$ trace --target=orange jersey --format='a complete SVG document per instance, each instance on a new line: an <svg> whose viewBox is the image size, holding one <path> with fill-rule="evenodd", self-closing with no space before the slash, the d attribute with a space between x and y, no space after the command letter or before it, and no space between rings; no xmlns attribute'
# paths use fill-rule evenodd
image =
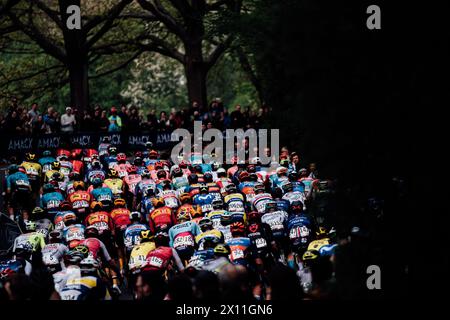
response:
<svg viewBox="0 0 450 320"><path fill-rule="evenodd" d="M108 230L113 230L113 222L110 216L107 212L103 211L98 212L92 213L87 216L85 220L85 225L88 226L94 226L98 229L100 234Z"/></svg>
<svg viewBox="0 0 450 320"><path fill-rule="evenodd" d="M91 201L91 196L88 192L84 191L77 191L73 193L68 197L69 202L72 204L73 209L89 208L89 205Z"/></svg>
<svg viewBox="0 0 450 320"><path fill-rule="evenodd" d="M154 233L156 228L157 227L165 225L169 228L173 225L176 224L176 219L170 207L165 206L153 210L150 214L150 219L149 223L151 231Z"/></svg>

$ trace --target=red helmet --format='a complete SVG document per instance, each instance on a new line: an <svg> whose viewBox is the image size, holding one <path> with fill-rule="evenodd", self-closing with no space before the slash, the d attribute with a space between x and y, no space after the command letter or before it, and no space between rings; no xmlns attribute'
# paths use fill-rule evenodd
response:
<svg viewBox="0 0 450 320"><path fill-rule="evenodd" d="M142 152L140 151L136 151L135 153L135 157L139 157L142 158L143 156Z"/></svg>
<svg viewBox="0 0 450 320"><path fill-rule="evenodd" d="M127 157L126 158L126 154L122 153L120 153L116 156L118 157L116 158L118 162L122 161L126 161Z"/></svg>
<svg viewBox="0 0 450 320"><path fill-rule="evenodd" d="M156 159L158 156L158 152L155 150L151 150L149 153L149 158L152 159Z"/></svg>
<svg viewBox="0 0 450 320"><path fill-rule="evenodd" d="M137 169L138 170L136 166L134 165L132 165L128 167L127 170L128 174L135 173L137 173Z"/></svg>
<svg viewBox="0 0 450 320"><path fill-rule="evenodd" d="M245 226L242 222L236 221L238 222L234 222L230 225L230 229L231 233L244 233L245 231Z"/></svg>
<svg viewBox="0 0 450 320"><path fill-rule="evenodd" d="M72 210L72 205L71 203L67 201L64 201L60 203L59 207L61 210L65 210L69 211Z"/></svg>
<svg viewBox="0 0 450 320"><path fill-rule="evenodd" d="M155 170L162 169L164 169L164 166L163 162L157 161L159 162L155 163Z"/></svg>
<svg viewBox="0 0 450 320"><path fill-rule="evenodd" d="M260 220L260 216L259 212L256 211L252 211L248 213L247 216L248 221L258 221Z"/></svg>
<svg viewBox="0 0 450 320"><path fill-rule="evenodd" d="M241 182L245 180L248 180L249 176L249 173L246 171L242 171L239 175L239 181L241 181Z"/></svg>
<svg viewBox="0 0 450 320"><path fill-rule="evenodd" d="M82 149L73 149L71 153L72 160L73 159L81 159L82 153Z"/></svg>

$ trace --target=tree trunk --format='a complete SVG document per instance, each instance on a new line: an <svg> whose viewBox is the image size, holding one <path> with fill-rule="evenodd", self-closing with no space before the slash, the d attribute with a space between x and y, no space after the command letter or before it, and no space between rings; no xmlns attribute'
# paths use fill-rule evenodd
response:
<svg viewBox="0 0 450 320"><path fill-rule="evenodd" d="M70 99L71 107L82 111L89 109L89 95L88 72L88 65L87 61L80 61L79 63L75 63L69 67L70 91Z"/></svg>
<svg viewBox="0 0 450 320"><path fill-rule="evenodd" d="M197 101L202 109L207 108L207 98L206 75L206 67L203 59L201 43L198 45L189 45L185 46L186 51L185 60L185 74L187 81L188 96L190 103Z"/></svg>

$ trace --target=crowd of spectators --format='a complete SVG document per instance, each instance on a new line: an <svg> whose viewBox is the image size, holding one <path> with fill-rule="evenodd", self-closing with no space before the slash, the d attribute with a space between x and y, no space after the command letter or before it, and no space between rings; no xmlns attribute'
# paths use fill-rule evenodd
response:
<svg viewBox="0 0 450 320"><path fill-rule="evenodd" d="M164 131L171 131L177 128L192 128L194 121L201 121L205 128L231 129L242 128L261 128L268 117L269 107L261 107L257 112L248 107L244 111L240 105L234 106L230 112L217 97L207 107L203 107L197 102L193 102L190 107L178 109L172 108L170 112L162 111L158 114L155 109L151 109L145 116L144 110L135 106L105 107L98 105L93 106L88 110L81 111L73 107L66 107L65 112L61 114L53 107L43 107L34 102L29 108L19 104L17 99L13 98L5 114L0 114L0 133L20 135L38 135L54 133L93 132L111 132Z"/></svg>

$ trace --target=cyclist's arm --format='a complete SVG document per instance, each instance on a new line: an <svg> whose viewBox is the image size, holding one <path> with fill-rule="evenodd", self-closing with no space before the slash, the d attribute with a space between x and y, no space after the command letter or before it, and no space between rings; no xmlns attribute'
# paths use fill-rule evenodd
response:
<svg viewBox="0 0 450 320"><path fill-rule="evenodd" d="M173 259L179 271L182 272L184 270L184 266L177 252L173 247L172 249Z"/></svg>

